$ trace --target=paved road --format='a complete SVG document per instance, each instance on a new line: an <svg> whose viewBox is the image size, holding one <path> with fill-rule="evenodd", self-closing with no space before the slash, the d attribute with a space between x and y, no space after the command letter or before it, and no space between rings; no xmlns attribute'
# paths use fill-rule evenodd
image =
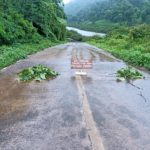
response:
<svg viewBox="0 0 150 150"><path fill-rule="evenodd" d="M120 83L116 82L115 74L117 70L125 66L125 64L102 51L87 44L81 43L70 43L50 48L28 57L28 59L22 60L0 72L0 150L150 150L150 76L145 72L146 80L138 80L134 82L134 86L124 82ZM53 68L62 74L57 79L49 81L44 81L40 83L33 82L24 84L17 81L17 73L24 68L35 65L36 64L42 64ZM75 76L75 71L70 69L70 62L73 57L88 59L92 59L94 64L94 68L88 71L88 76L86 77Z"/></svg>

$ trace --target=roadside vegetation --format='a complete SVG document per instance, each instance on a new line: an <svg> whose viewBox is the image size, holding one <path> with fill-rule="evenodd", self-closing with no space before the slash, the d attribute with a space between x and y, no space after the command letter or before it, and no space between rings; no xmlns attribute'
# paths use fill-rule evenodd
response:
<svg viewBox="0 0 150 150"><path fill-rule="evenodd" d="M64 43L64 41L53 41L55 42L48 40L50 39L42 38L44 39L40 39L39 42L34 43L36 42L31 43L33 42L23 43L18 43L11 45L6 45L0 46L0 69L1 69L12 64L21 59L25 59L29 54L32 54L42 50L49 47L54 46L58 44Z"/></svg>
<svg viewBox="0 0 150 150"><path fill-rule="evenodd" d="M143 67L149 70L150 70L150 39L149 41L150 35L150 28L148 25L144 24L142 25L141 25L129 28L124 28L116 30L114 30L110 33L104 38L97 38L99 37L93 38L88 38L87 42L105 50L111 53L115 56L134 66Z"/></svg>
<svg viewBox="0 0 150 150"><path fill-rule="evenodd" d="M8 1L1 0L0 3L0 69L9 65L17 61L17 60L25 58L28 55L43 49L54 45L60 43L60 42L65 40L66 26L64 19L65 19L65 15L63 9L63 5L61 0L35 0L37 1L27 0L26 2L22 0L6 0Z"/></svg>

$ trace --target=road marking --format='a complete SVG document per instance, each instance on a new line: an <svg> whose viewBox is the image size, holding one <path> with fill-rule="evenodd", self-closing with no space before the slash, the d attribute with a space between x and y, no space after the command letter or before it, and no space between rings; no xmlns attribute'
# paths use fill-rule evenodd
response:
<svg viewBox="0 0 150 150"><path fill-rule="evenodd" d="M103 143L98 130L94 121L90 107L88 101L84 86L82 80L81 76L76 76L77 87L78 89L80 98L82 102L83 112L83 116L85 121L88 134L91 144L93 150L104 150L104 148Z"/></svg>

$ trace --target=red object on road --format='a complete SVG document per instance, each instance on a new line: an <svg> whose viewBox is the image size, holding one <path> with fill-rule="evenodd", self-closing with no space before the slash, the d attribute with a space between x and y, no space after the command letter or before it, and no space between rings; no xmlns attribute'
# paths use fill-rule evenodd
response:
<svg viewBox="0 0 150 150"><path fill-rule="evenodd" d="M71 69L92 69L93 67L93 65L92 60L84 59L78 60L80 59L72 59L71 62Z"/></svg>

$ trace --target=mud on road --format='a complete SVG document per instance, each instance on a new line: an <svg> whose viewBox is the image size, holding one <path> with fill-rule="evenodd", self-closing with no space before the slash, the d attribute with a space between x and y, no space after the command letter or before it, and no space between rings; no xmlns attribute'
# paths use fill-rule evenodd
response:
<svg viewBox="0 0 150 150"><path fill-rule="evenodd" d="M146 80L138 80L134 82L134 86L124 82L120 83L116 82L115 74L117 70L125 66L125 63L113 57L109 54L88 44L82 43L67 43L67 44L56 46L30 56L26 59L22 60L11 66L5 69L1 70L0 75L0 150L25 150L29 149L36 150L150 150L150 144L149 140L150 134L150 95L149 91L150 87L150 75L144 72L143 72L146 77ZM25 68L38 64L42 64L52 68L62 74L54 80L40 82L20 83L16 80L18 72ZM75 70L70 69L71 58L75 58L73 57L81 59L89 59L93 60L93 69L88 71L88 77L83 77L75 76Z"/></svg>

